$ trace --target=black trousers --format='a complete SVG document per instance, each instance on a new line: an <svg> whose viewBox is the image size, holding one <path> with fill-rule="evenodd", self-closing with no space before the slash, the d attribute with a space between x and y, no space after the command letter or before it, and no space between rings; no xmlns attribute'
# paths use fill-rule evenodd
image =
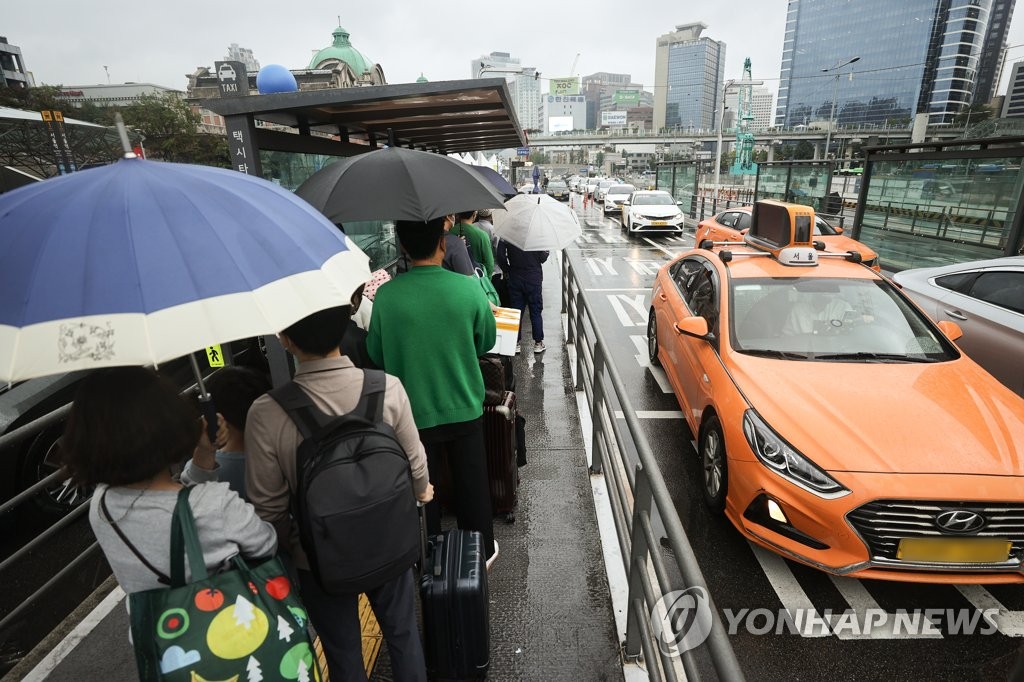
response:
<svg viewBox="0 0 1024 682"><path fill-rule="evenodd" d="M362 637L358 609L358 594L331 595L322 590L310 571L299 570L300 592L310 618L323 646L332 682L367 682L362 653ZM413 572L411 567L399 577L366 592L369 601L388 645L394 680L398 682L426 682L425 661L416 618Z"/></svg>
<svg viewBox="0 0 1024 682"><path fill-rule="evenodd" d="M490 495L482 417L470 421L443 425L419 430L420 438L426 451L429 475L432 482L440 481L443 456L447 456L453 487L452 493L455 503L458 528L465 530L475 530L481 532L484 540L488 558L494 553L493 510ZM441 533L440 504L435 500L425 506L427 530L431 535Z"/></svg>

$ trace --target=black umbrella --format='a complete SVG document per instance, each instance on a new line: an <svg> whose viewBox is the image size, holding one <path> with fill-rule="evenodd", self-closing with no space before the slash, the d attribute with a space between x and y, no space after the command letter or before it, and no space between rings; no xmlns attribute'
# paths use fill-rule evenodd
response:
<svg viewBox="0 0 1024 682"><path fill-rule="evenodd" d="M514 187L500 174L496 171L486 166L472 165L469 167L490 182L506 199L510 198L518 194L518 190Z"/></svg>
<svg viewBox="0 0 1024 682"><path fill-rule="evenodd" d="M296 190L296 194L311 204L334 222L373 220L427 220L454 213L485 208L502 208L504 198L491 184L465 164L442 155L403 148L389 147L332 163L311 176Z"/></svg>

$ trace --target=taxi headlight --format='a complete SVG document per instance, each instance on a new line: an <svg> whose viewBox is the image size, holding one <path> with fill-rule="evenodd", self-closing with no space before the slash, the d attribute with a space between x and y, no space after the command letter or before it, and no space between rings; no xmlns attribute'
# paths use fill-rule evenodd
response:
<svg viewBox="0 0 1024 682"><path fill-rule="evenodd" d="M835 499L846 495L851 492L815 464L794 449L774 432L753 410L747 410L744 415L743 424L744 434L752 450L759 460L769 468L799 487L825 499Z"/></svg>

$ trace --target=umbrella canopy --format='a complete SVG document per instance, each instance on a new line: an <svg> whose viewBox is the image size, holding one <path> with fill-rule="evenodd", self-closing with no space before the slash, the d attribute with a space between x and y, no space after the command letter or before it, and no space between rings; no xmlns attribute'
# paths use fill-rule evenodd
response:
<svg viewBox="0 0 1024 682"><path fill-rule="evenodd" d="M403 148L390 147L332 163L311 176L296 190L296 194L307 201L334 222L373 220L428 220L448 214L485 208L501 208L504 197L465 164L442 155Z"/></svg>
<svg viewBox="0 0 1024 682"><path fill-rule="evenodd" d="M507 198L515 196L518 192L500 173L486 166L472 165L471 169L493 185L497 191Z"/></svg>
<svg viewBox="0 0 1024 682"><path fill-rule="evenodd" d="M161 363L213 344L277 331L318 310L348 303L355 288L370 278L367 256L308 204L270 182L234 171L198 166L125 159L114 164L48 180L0 196L0 381L7 382L66 371L106 366Z"/></svg>
<svg viewBox="0 0 1024 682"><path fill-rule="evenodd" d="M518 194L505 203L505 211L493 212L494 235L526 251L558 250L575 241L583 233L575 212L566 205L545 194L536 195Z"/></svg>

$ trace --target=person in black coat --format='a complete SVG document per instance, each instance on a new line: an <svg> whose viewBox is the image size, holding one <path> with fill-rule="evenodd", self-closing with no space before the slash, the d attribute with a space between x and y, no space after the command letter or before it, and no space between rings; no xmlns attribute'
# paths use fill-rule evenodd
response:
<svg viewBox="0 0 1024 682"><path fill-rule="evenodd" d="M530 315L535 353L542 353L545 349L542 317L543 303L542 297L543 275L543 264L549 256L549 251L525 251L501 239L498 244L496 258L507 278L510 303L512 307L522 311L528 306ZM520 352L520 345L517 344L516 353ZM522 327L520 327L520 340L522 335Z"/></svg>

